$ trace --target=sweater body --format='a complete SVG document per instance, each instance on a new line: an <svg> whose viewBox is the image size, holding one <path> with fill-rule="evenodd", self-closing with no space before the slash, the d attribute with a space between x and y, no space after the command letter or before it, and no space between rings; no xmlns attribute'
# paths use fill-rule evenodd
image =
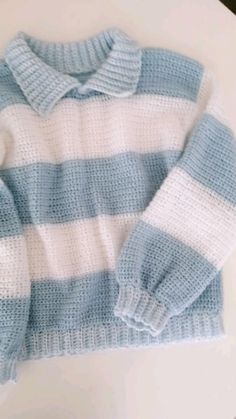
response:
<svg viewBox="0 0 236 419"><path fill-rule="evenodd" d="M72 48L65 52L64 58L41 46L49 43L22 37L21 33L9 45L6 55L0 62L0 107L1 161L0 176L2 188L1 237L4 266L0 303L2 344L1 359L3 365L2 382L16 378L15 361L79 353L87 351L132 346L156 345L173 342L215 338L224 334L222 315L223 302L222 271L223 265L235 243L235 154L233 133L214 107L215 97L208 85L208 73L202 64L189 57L162 48L139 48L131 41L132 49L124 54L128 47L115 41L108 47L117 46L119 61L110 61L111 66L98 77L91 57L77 62ZM27 71L27 56L20 42L27 46L36 57ZM53 86L52 91L47 92L46 74ZM63 88L60 77L69 77ZM125 73L119 73L118 64L125 67ZM213 98L208 108L208 95ZM132 58L131 73L128 58ZM118 41L123 35L118 31ZM130 43L124 34L124 41Z"/></svg>

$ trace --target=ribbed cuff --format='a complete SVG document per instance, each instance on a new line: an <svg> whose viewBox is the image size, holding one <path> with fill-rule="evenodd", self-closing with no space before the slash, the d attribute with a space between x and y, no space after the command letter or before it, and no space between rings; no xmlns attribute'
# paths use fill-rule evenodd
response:
<svg viewBox="0 0 236 419"><path fill-rule="evenodd" d="M16 383L16 361L15 359L13 360L0 360L0 384L4 384L8 382L9 381L14 381L12 382Z"/></svg>
<svg viewBox="0 0 236 419"><path fill-rule="evenodd" d="M118 298L114 310L115 315L123 320L127 325L136 329L137 330L146 330L153 336L158 335L164 328L171 316L170 310L152 296L145 291L131 286L126 286L120 285Z"/></svg>

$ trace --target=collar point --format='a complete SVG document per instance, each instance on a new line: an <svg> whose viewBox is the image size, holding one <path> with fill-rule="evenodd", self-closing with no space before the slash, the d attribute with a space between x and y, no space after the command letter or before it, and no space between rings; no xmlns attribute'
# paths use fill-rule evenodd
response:
<svg viewBox="0 0 236 419"><path fill-rule="evenodd" d="M129 97L136 92L140 75L142 51L137 42L129 37L126 33L116 27L109 30L105 30L91 38L71 43L56 42L52 43L38 39L19 30L5 49L5 59L17 83L31 106L40 116L45 117L49 115L57 101L68 91L74 87L78 88L78 93L85 94L92 90L118 97ZM92 47L91 58L95 55L93 51L97 52L99 59L94 65L95 73L83 84L69 74L83 71L86 67L88 71L92 68L86 57L80 56L86 46L87 53ZM74 46L78 59L75 65L70 47ZM108 47L104 56L103 45ZM52 45L54 49L47 49ZM104 62L100 65L101 58ZM95 66L99 63L98 68Z"/></svg>

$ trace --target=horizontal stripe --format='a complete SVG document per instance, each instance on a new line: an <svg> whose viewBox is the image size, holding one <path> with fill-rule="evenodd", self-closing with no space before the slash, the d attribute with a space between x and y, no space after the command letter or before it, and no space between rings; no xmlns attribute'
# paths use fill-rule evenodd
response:
<svg viewBox="0 0 236 419"><path fill-rule="evenodd" d="M28 319L29 315L30 299L29 297L25 297L21 298L11 298L6 299L0 298L0 315L1 319L0 324L0 358L7 359L7 358L11 359L15 358L15 354L18 352L23 340L27 326Z"/></svg>
<svg viewBox="0 0 236 419"><path fill-rule="evenodd" d="M204 114L193 130L190 137L183 156L179 164L180 167L188 173L195 179L219 194L234 205L236 204L236 139L232 130L227 126L221 122L211 114Z"/></svg>
<svg viewBox="0 0 236 419"><path fill-rule="evenodd" d="M142 60L142 65L141 72L137 89L137 93L161 94L167 96L184 98L189 100L196 101L204 69L202 64L190 57L184 55L180 53L163 48L150 47L143 49Z"/></svg>
<svg viewBox="0 0 236 419"><path fill-rule="evenodd" d="M203 70L203 66L198 62L190 57L185 56L176 52L159 48L143 48L142 57L142 65L141 72L135 95L146 93L151 95L155 94L186 99L192 101L196 101ZM4 60L1 60L0 67L0 110L12 105L19 104L29 105L21 90L14 79L10 70L7 66ZM69 98L75 98L80 101L96 97L104 97L104 94L94 90L86 94L79 94L76 88L73 88L63 96Z"/></svg>
<svg viewBox="0 0 236 419"><path fill-rule="evenodd" d="M25 240L24 241L23 235L14 236L6 237L0 239L0 253L1 257L0 266L0 298L15 298L27 296L30 294L30 285L28 265L28 258Z"/></svg>
<svg viewBox="0 0 236 419"><path fill-rule="evenodd" d="M180 313L195 300L205 289L217 274L216 268L204 257L186 244L164 231L147 223L140 219L130 234L123 246L116 265L116 278L120 285L132 286L147 291L151 296L156 297L159 302L171 310L172 315ZM183 229L187 236L186 226ZM158 213L156 218L158 221ZM166 220L169 221L167 216Z"/></svg>
<svg viewBox="0 0 236 419"><path fill-rule="evenodd" d="M85 160L74 160L55 165L45 163L0 170L0 177L12 192L17 210L22 223L42 224L47 223L57 223L92 217L101 214L107 214L111 215L143 211L169 171L175 164L179 156L179 152L173 151L160 153L152 154L123 153L109 158Z"/></svg>
<svg viewBox="0 0 236 419"><path fill-rule="evenodd" d="M8 298L28 296L30 292L30 286L28 269L27 252L25 242L23 236L23 230L15 206L13 195L1 179L0 180L0 203L1 201L0 210L0 253L1 257L0 266L0 298L10 299Z"/></svg>
<svg viewBox="0 0 236 419"><path fill-rule="evenodd" d="M79 328L88 326L103 325L107 323L116 324L121 323L118 318L114 316L113 310L118 297L119 286L116 280L114 271L103 271L90 274L83 277L77 277L67 278L62 281L51 280L48 278L44 281L37 281L32 283L30 303L29 321L27 326L28 330L62 329ZM22 327L28 318L28 309L29 299L22 299L0 300L1 332L1 336L8 333L12 332L12 336L17 334L18 327ZM220 286L220 277L216 276L198 299L198 304L195 303L184 311L186 315L192 315L199 312L218 313L221 302L222 296L219 292Z"/></svg>
<svg viewBox="0 0 236 419"><path fill-rule="evenodd" d="M105 346L114 344L119 346L130 332L130 342L139 343L142 335L145 342L150 343L150 334L141 332L137 334L132 328L128 328L125 323L114 317L113 311L115 303L118 297L119 288L113 272L102 271L80 278L69 278L58 282L46 280L32 283L31 298L0 300L0 314L1 318L0 331L1 340L0 351L0 356L6 359L11 359L21 346L20 356L33 357L51 353L55 355L55 351L61 349L64 354L66 349L78 351L88 349L97 349L102 341ZM211 283L193 305L186 309L184 316L172 318L162 334L158 336L157 341L172 340L174 335L180 339L183 334L191 338L192 334L199 333L199 337L203 335L203 329L209 335L216 333L215 327L211 327L211 323L218 315L222 300L222 296L219 292L220 288L220 277L215 277ZM80 337L78 341L71 335L77 332ZM117 331L119 327L124 329L122 335ZM110 329L112 336L105 336Z"/></svg>
<svg viewBox="0 0 236 419"><path fill-rule="evenodd" d="M15 205L13 195L9 189L4 183L0 177L0 204L1 202L0 209L0 238L3 237L13 235L18 235L22 233L22 227L17 213L15 209Z"/></svg>
<svg viewBox="0 0 236 419"><path fill-rule="evenodd" d="M55 280L77 275L84 275L96 271L113 269L121 247L129 232L139 216L138 214L128 215L118 216L100 216L85 220L62 224L55 224L35 226L29 225L25 228L25 238L28 250L29 267L31 280L35 281L46 277L53 278Z"/></svg>
<svg viewBox="0 0 236 419"><path fill-rule="evenodd" d="M110 281L110 273L106 271L91 274L86 278L72 278L71 280L56 282L58 281L43 281L32 283L31 306L28 327L33 328L38 328L42 329L50 327L71 328L80 327L84 325L93 325L97 323L105 323L109 321L113 318L113 307L118 294L118 285L114 280Z"/></svg>
<svg viewBox="0 0 236 419"><path fill-rule="evenodd" d="M34 329L55 328L57 327L67 329L109 323L109 322L120 323L118 319L114 317L113 310L118 297L119 287L114 277L114 273L105 271L95 273L81 279L72 278L71 280L57 282L48 280L46 281L34 282L32 286L31 307L29 319L29 327ZM205 301L202 295L201 312L205 310L211 311L217 310L217 305L220 301L220 295L216 293L220 280L216 277L213 284L205 291ZM211 297L210 302L207 304L207 298ZM188 312L194 312L189 307Z"/></svg>
<svg viewBox="0 0 236 419"><path fill-rule="evenodd" d="M66 160L87 158L102 158L125 152L135 152L139 153L162 152L168 150L183 150L185 138L194 116L196 105L189 101L177 98L144 95L142 96L134 96L124 99L96 99L80 103L73 99L65 99L61 101L49 117L42 120L38 114L28 107L17 105L6 108L1 114L2 125L6 127L7 132L4 139L5 147L12 151L4 157L4 169L39 162L60 163ZM13 135L15 141L11 140Z"/></svg>
<svg viewBox="0 0 236 419"><path fill-rule="evenodd" d="M194 179L187 173L180 168L175 167L163 184L158 193L142 216L142 220L146 222L179 240L199 253L217 268L221 268L223 264L229 255L228 253L236 244L235 235L231 232L235 230L236 220L236 209L227 201Z"/></svg>

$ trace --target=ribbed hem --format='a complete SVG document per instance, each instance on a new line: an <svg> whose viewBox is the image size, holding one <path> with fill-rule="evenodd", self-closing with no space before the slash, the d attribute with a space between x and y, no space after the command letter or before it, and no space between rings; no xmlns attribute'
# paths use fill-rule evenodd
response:
<svg viewBox="0 0 236 419"><path fill-rule="evenodd" d="M77 354L92 351L96 351L108 349L118 349L124 347L130 347L151 346L181 342L209 340L224 336L223 322L220 314L208 313L194 313L196 314L172 317L167 324L162 333L156 336L152 336L149 332L128 327L122 320L112 321L107 324L102 324L92 325L78 329L62 330L64 329L37 331L30 330L26 335L21 351L18 356L18 360L36 359L47 358L56 356Z"/></svg>
<svg viewBox="0 0 236 419"><path fill-rule="evenodd" d="M15 359L13 360L8 360L4 361L0 360L0 384L4 384L9 381L14 381L12 382L16 383L16 361Z"/></svg>
<svg viewBox="0 0 236 419"><path fill-rule="evenodd" d="M133 327L137 330L146 330L153 336L158 335L164 328L171 316L171 313L169 309L161 303L157 301L155 297L150 296L146 291L130 286L120 286L118 298L114 311L114 314L123 320L129 327Z"/></svg>

